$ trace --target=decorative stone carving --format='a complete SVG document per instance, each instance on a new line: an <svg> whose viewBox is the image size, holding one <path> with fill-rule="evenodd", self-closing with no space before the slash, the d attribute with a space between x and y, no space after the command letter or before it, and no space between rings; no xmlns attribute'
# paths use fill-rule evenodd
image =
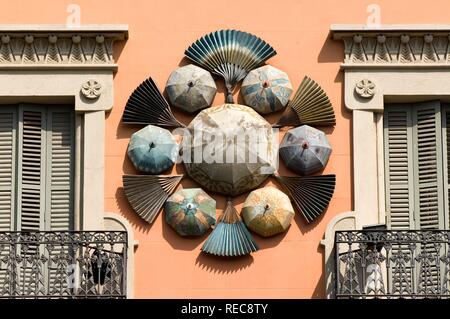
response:
<svg viewBox="0 0 450 319"><path fill-rule="evenodd" d="M362 80L355 84L355 91L357 95L363 98L369 99L373 97L375 93L375 83L368 79L362 79Z"/></svg>
<svg viewBox="0 0 450 319"><path fill-rule="evenodd" d="M9 68L14 67L45 67L49 66L56 67L60 66L65 68L70 67L90 67L97 65L115 68L113 56L113 41L127 39L127 31L118 28L110 30L91 28L88 26L79 30L73 30L62 28L56 28L52 26L34 31L28 32L19 29L15 27L10 29L6 26L0 28L0 69L4 66Z"/></svg>
<svg viewBox="0 0 450 319"><path fill-rule="evenodd" d="M91 99L98 99L101 94L102 85L97 81L91 79L83 84L81 88L81 92L86 98Z"/></svg>
<svg viewBox="0 0 450 319"><path fill-rule="evenodd" d="M387 29L375 30L366 29L360 30L344 30L338 26L333 29L333 38L344 42L345 48L345 56L344 65L349 65L362 64L366 65L381 64L385 65L430 64L448 64L450 67L450 30L413 30L409 31L401 30L391 30Z"/></svg>

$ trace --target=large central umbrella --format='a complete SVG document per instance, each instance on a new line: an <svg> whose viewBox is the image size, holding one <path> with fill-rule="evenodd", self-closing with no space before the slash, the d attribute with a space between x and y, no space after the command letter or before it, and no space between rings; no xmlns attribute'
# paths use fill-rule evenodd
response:
<svg viewBox="0 0 450 319"><path fill-rule="evenodd" d="M321 131L307 125L303 125L303 126L292 129L286 133L280 146L279 152L288 168L302 175L308 175L318 171L325 167L327 163L332 150L325 134Z"/></svg>
<svg viewBox="0 0 450 319"><path fill-rule="evenodd" d="M216 201L213 199L200 188L193 188L191 189L184 189L175 193L167 199L165 206L165 216L166 222L170 225L182 236L200 236L207 232L210 227L215 224L216 218Z"/></svg>
<svg viewBox="0 0 450 319"><path fill-rule="evenodd" d="M255 188L274 172L274 166L276 159L276 152L273 137L272 129L269 123L252 109L246 106L235 104L226 104L209 108L199 113L188 126L191 138L183 139L183 161L189 176L208 190L232 196L238 195Z"/></svg>
<svg viewBox="0 0 450 319"><path fill-rule="evenodd" d="M242 215L247 227L261 236L266 237L274 235L285 231L289 227L294 216L294 210L288 196L279 190L273 187L265 187L251 192L245 201L242 211Z"/></svg>
<svg viewBox="0 0 450 319"><path fill-rule="evenodd" d="M173 135L167 130L151 125L149 125L134 133L131 137L128 147L127 153L135 168L141 171L153 174L158 174L172 167L176 161L179 152L179 148Z"/></svg>
<svg viewBox="0 0 450 319"><path fill-rule="evenodd" d="M288 102L293 89L289 79L286 73L269 65L265 65L250 72L245 78L241 88L241 92L246 103L246 104L254 109L259 113L266 114L278 111L284 108Z"/></svg>
<svg viewBox="0 0 450 319"><path fill-rule="evenodd" d="M217 90L216 85L210 73L207 71L193 64L181 67L172 72L167 82L166 87L167 92L172 105L176 106L187 112L192 113L210 106L213 100Z"/></svg>

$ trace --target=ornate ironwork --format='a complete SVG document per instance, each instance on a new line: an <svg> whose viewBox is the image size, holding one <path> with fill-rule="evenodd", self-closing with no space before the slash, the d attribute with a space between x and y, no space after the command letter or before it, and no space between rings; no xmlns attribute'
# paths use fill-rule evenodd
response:
<svg viewBox="0 0 450 319"><path fill-rule="evenodd" d="M450 298L450 230L429 230L425 231L413 230L404 231L384 230L364 230L360 231L337 231L335 235L335 277L336 298Z"/></svg>
<svg viewBox="0 0 450 319"><path fill-rule="evenodd" d="M0 298L126 298L126 286L127 236L126 232L114 231L58 231L56 232L0 232Z"/></svg>

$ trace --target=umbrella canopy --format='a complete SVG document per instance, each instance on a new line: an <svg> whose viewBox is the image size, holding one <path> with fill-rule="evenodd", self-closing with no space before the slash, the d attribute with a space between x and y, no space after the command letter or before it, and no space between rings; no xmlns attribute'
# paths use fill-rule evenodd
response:
<svg viewBox="0 0 450 319"><path fill-rule="evenodd" d="M265 65L250 72L245 78L242 85L241 92L246 103L246 104L254 109L259 113L266 114L278 111L282 109L287 105L290 96L293 91L291 83L286 73L269 65Z"/></svg>
<svg viewBox="0 0 450 319"><path fill-rule="evenodd" d="M242 216L247 227L256 233L264 237L268 237L285 231L289 227L294 216L294 210L288 196L279 190L273 187L265 187L251 192L245 201L242 211Z"/></svg>
<svg viewBox="0 0 450 319"><path fill-rule="evenodd" d="M216 201L213 199L200 188L192 188L178 191L168 198L165 205L165 216L166 222L176 230L179 235L184 236L200 236L207 232L210 227L215 224L216 218Z"/></svg>
<svg viewBox="0 0 450 319"><path fill-rule="evenodd" d="M149 125L131 135L128 147L128 156L137 170L153 174L158 174L172 167L176 161L178 155L179 149L178 145L173 135L167 130L151 125Z"/></svg>
<svg viewBox="0 0 450 319"><path fill-rule="evenodd" d="M303 125L303 126L292 129L286 133L280 146L279 152L288 168L301 175L308 175L318 171L325 167L328 161L332 149L325 134L321 131L307 125Z"/></svg>
<svg viewBox="0 0 450 319"><path fill-rule="evenodd" d="M170 102L175 106L180 108L187 112L192 113L210 106L217 91L216 85L210 73L207 71L193 64L181 67L172 72L167 82L166 87Z"/></svg>
<svg viewBox="0 0 450 319"><path fill-rule="evenodd" d="M252 109L246 106L235 104L226 104L216 107L212 107L202 111L191 122L188 127L191 138L183 138L183 162L190 177L196 181L208 190L231 196L239 195L255 188L274 172L274 164L276 160L276 152L274 144L272 130L269 123Z"/></svg>

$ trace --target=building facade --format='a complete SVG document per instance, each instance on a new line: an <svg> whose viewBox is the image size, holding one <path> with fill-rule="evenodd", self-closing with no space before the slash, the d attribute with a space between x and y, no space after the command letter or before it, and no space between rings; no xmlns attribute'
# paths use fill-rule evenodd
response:
<svg viewBox="0 0 450 319"><path fill-rule="evenodd" d="M434 1L426 5L408 1L317 1L287 0L277 3L266 1L231 1L226 4L207 1L76 1L45 0L4 2L0 14L0 248L5 248L0 255L9 257L0 262L0 295L8 297L39 294L43 297L54 294L70 295L72 284L80 287L83 296L101 294L106 297L151 298L326 298L373 295L419 295L446 296L450 294L449 222L448 141L450 81L450 31L446 13L450 6L446 1ZM223 258L206 255L200 249L206 237L183 238L170 228L161 212L151 225L134 213L124 193L122 175L138 173L126 154L129 140L138 127L124 124L121 120L127 100L139 84L151 76L162 91L171 72L176 68L191 63L183 54L189 45L202 36L219 29L235 29L252 33L270 43L278 52L267 63L287 73L295 90L306 75L318 82L331 101L336 119L336 126L323 129L333 149L327 165L320 174L336 174L336 184L333 196L323 215L309 224L298 213L287 232L270 238L254 237L260 249L251 255L237 258ZM212 105L224 104L226 89L222 81L216 81L218 91ZM179 121L188 124L193 117L174 108L173 112ZM226 196L215 195L218 215L225 209ZM233 204L239 212L247 194L233 197ZM192 179L182 179L180 188L199 186ZM183 166L177 163L169 174L185 174ZM39 280L45 277L60 285L58 290ZM275 179L269 178L263 185L281 188ZM279 174L290 175L289 169L280 161ZM24 279L32 282L31 288L16 288ZM238 90L234 90L234 101L244 103ZM278 114L265 117L271 123L276 122ZM373 230L370 225L386 226L387 230Z"/></svg>

